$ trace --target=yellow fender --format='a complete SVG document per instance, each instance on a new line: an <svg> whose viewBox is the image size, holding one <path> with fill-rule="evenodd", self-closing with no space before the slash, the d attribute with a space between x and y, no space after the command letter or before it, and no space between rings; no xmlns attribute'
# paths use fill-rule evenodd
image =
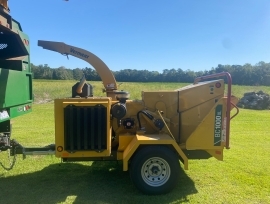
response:
<svg viewBox="0 0 270 204"><path fill-rule="evenodd" d="M183 159L184 163L184 169L188 170L188 159L184 153L175 141L175 140L168 135L166 134L158 134L142 135L136 134L131 141L127 146L123 152L123 171L127 171L128 169L128 162L129 160L135 152L140 145L172 145L173 147L182 159Z"/></svg>

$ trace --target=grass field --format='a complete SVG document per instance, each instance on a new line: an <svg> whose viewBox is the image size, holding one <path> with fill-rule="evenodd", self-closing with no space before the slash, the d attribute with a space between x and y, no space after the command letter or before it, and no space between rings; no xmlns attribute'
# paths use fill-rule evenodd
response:
<svg viewBox="0 0 270 204"><path fill-rule="evenodd" d="M102 204L125 203L231 203L270 203L270 114L269 110L261 111L245 110L241 109L239 114L231 123L231 150L225 150L224 161L220 162L214 159L204 160L191 160L187 171L182 170L178 186L170 193L165 195L153 196L142 195L131 183L128 172L122 172L122 166L120 162L96 162L64 163L52 156L30 156L23 160L19 155L14 169L8 172L0 168L0 190L1 194L0 203L98 203ZM70 96L70 90L75 81L34 81L34 91L36 102L33 106L33 113L14 119L13 124L13 137L25 146L43 146L54 142L54 127L53 102L43 103L57 97ZM180 88L184 84L170 83L123 83L120 88L131 92L131 99L140 99L140 90L157 90L164 89L168 90ZM262 90L270 94L270 87L256 87L234 86L233 93L240 98L244 92ZM93 82L95 90L95 95L102 95L102 85L98 82ZM6 152L0 154L0 162L6 162Z"/></svg>
<svg viewBox="0 0 270 204"><path fill-rule="evenodd" d="M56 98L69 97L71 96L71 88L77 81L69 81L49 80L51 81L45 80L34 80L33 86L34 88L34 95L36 103L41 103L49 101ZM175 90L188 84L184 83L164 83L160 82L140 83L125 82L120 84L118 88L120 90L125 90L131 92L131 99L141 99L141 90L147 91L158 90ZM261 90L269 94L270 94L270 87L264 86L244 86L234 85L232 88L232 93L236 96L241 98L245 92L249 92L254 91L256 92ZM102 92L103 86L101 82L92 81L94 82L90 82L93 87L95 96L105 96L105 93Z"/></svg>

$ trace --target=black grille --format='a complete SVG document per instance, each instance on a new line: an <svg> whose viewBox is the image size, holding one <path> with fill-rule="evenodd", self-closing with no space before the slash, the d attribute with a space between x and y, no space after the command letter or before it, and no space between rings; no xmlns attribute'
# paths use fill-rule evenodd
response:
<svg viewBox="0 0 270 204"><path fill-rule="evenodd" d="M64 130L65 150L68 151L86 150L101 151L107 149L107 129L106 131L107 123L107 108L101 105L91 106L78 106L70 105L64 108Z"/></svg>

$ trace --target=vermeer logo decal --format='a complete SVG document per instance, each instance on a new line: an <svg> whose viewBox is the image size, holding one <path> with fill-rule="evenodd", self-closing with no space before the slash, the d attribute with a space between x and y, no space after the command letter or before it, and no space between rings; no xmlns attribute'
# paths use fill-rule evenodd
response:
<svg viewBox="0 0 270 204"><path fill-rule="evenodd" d="M85 58L88 58L89 56L80 52L75 50L76 49L70 48L70 52Z"/></svg>
<svg viewBox="0 0 270 204"><path fill-rule="evenodd" d="M222 131L222 105L217 105L216 109L215 110L215 115L214 132L214 146L219 146L221 145Z"/></svg>

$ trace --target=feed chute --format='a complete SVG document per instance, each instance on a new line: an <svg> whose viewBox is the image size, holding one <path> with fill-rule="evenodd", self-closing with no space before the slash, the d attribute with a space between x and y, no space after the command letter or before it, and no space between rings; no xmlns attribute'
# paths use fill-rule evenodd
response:
<svg viewBox="0 0 270 204"><path fill-rule="evenodd" d="M71 55L75 57L79 58L87 62L93 66L101 78L102 81L106 92L108 97L114 97L114 90L117 90L117 86L116 81L114 76L110 70L107 66L102 60L92 53L86 50L66 44L61 42L45 41L39 40L38 42L38 46L40 46L46 49L53 51L58 52L64 55Z"/></svg>

